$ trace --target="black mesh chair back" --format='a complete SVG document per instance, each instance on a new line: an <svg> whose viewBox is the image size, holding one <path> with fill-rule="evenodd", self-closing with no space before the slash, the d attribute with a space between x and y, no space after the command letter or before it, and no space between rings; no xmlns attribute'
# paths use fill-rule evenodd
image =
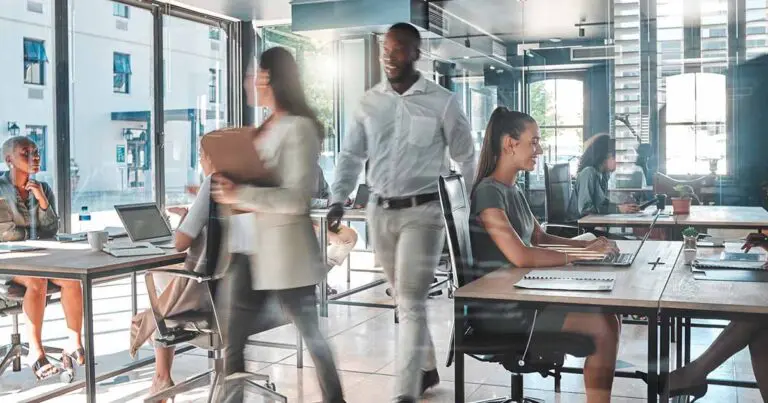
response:
<svg viewBox="0 0 768 403"><path fill-rule="evenodd" d="M572 188L569 168L569 164L545 164L545 220L548 223L563 224L569 223L568 210Z"/></svg>
<svg viewBox="0 0 768 403"><path fill-rule="evenodd" d="M469 201L465 189L465 183L460 174L452 174L439 178L439 193L446 229L448 249L451 257L451 266L456 284L459 288L468 282L468 276L474 264L471 248L469 222Z"/></svg>

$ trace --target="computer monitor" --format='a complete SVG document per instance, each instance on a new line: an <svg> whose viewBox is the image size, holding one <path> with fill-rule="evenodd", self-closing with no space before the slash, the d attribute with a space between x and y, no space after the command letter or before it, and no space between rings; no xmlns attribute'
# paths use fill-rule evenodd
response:
<svg viewBox="0 0 768 403"><path fill-rule="evenodd" d="M168 223L155 203L137 203L139 204L116 205L115 208L125 228L128 235L133 242L148 242L152 243L163 242L167 242L173 240L173 235Z"/></svg>

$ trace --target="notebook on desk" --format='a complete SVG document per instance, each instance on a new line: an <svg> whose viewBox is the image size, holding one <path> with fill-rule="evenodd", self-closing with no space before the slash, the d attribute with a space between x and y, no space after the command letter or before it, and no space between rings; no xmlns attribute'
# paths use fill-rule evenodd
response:
<svg viewBox="0 0 768 403"><path fill-rule="evenodd" d="M529 289L555 290L578 291L611 291L615 283L615 273L607 273L583 271L533 270L516 283L514 287Z"/></svg>
<svg viewBox="0 0 768 403"><path fill-rule="evenodd" d="M765 266L766 262L762 261L734 260L724 261L726 260L712 259L697 259L692 264L693 270L749 270L762 271L766 270Z"/></svg>

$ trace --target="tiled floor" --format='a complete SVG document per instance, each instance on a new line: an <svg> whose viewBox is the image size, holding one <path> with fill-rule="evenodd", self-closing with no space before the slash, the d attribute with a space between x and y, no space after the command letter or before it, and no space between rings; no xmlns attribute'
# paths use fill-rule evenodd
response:
<svg viewBox="0 0 768 403"><path fill-rule="evenodd" d="M348 403L389 402L394 384L394 359L397 352L396 340L397 330L391 309L370 308L330 305L329 317L322 320L322 325L335 350ZM97 371L115 369L131 361L127 353L130 315L130 288L126 279L97 287L95 312ZM287 396L290 402L307 403L321 400L311 359L305 350L304 369L296 369L296 351L262 347L248 347L248 370L270 375L279 392ZM424 396L426 402L453 402L453 368L446 368L444 364L450 338L452 304L444 295L429 301L430 329L438 351L439 372L442 380L439 386ZM466 394L469 401L505 396L508 392L509 374L499 365L482 363L466 358ZM153 371L151 366L98 384L99 402L116 402L141 401L149 387ZM0 402L24 401L42 393L63 386L56 381L38 384L26 365L20 373L8 371L0 377ZM544 399L548 402L586 402L581 375L564 375L561 394L553 393L553 380L531 375L525 378L526 395ZM624 370L644 370L646 338L644 327L627 325L623 328L620 358ZM714 386L702 402L732 403L755 403L763 401L756 390ZM203 352L193 351L175 358L174 377L177 381L202 371L209 365ZM748 351L742 351L719 368L712 376L753 380ZM645 401L645 384L637 380L618 378L613 388L614 402L624 403ZM64 324L60 305L54 304L47 309L44 336L46 344L61 347ZM296 342L296 333L291 325L253 337L258 340L288 343ZM718 331L694 329L694 356L704 350ZM355 300L388 302L384 285L354 296ZM205 401L207 390L202 388L176 398L177 403ZM346 288L346 273L342 267L332 271L331 282L341 290ZM0 318L0 341L10 340L11 318ZM367 282L377 275L364 273L353 273L353 286ZM78 391L53 401L82 402L85 396ZM369 256L354 255L355 267L370 266ZM140 353L140 358L152 355L152 348L146 347ZM139 295L140 310L146 307L146 296ZM579 360L569 360L570 365L580 365ZM82 379L84 375L81 370L76 379ZM261 402L260 398L252 397L252 401Z"/></svg>

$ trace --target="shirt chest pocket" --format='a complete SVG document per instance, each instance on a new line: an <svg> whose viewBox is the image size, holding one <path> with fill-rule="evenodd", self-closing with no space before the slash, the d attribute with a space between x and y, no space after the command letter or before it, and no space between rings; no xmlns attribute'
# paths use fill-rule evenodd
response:
<svg viewBox="0 0 768 403"><path fill-rule="evenodd" d="M414 146L423 147L427 146L433 143L437 130L438 123L436 118L423 116L412 116L410 119L408 138L408 142Z"/></svg>

